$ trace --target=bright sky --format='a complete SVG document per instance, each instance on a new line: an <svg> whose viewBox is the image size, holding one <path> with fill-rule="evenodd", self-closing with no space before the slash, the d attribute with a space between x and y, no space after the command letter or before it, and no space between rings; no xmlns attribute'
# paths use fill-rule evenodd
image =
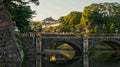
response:
<svg viewBox="0 0 120 67"><path fill-rule="evenodd" d="M62 16L65 16L72 11L78 11L82 12L85 6L87 6L93 3L99 3L103 2L101 3L106 2L116 2L120 3L120 0L40 0L40 4L41 5L37 6L33 4L31 4L32 10L35 10L37 14L38 15L34 15L37 16L32 19L32 20L36 21L40 21L48 17L54 17L52 18L57 19Z"/></svg>

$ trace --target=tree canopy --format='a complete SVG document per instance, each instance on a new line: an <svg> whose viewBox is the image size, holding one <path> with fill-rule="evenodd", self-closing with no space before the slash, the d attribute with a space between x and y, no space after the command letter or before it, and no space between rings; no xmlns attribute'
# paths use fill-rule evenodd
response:
<svg viewBox="0 0 120 67"><path fill-rule="evenodd" d="M42 23L40 22L31 21L30 24L31 29L33 32L37 32L40 31L38 32L42 31Z"/></svg>
<svg viewBox="0 0 120 67"><path fill-rule="evenodd" d="M84 12L80 12L74 11L70 12L67 16L63 16L58 19L58 21L62 24L56 28L55 28L56 30L54 31L59 32L73 32L77 30L77 31L82 32L84 27L86 26L86 32L91 33L115 33L116 28L117 29L119 30L118 32L120 32L120 28L119 25L120 27L120 4L115 2L111 3L94 3L90 5L85 7L83 11ZM52 27L51 29L53 29Z"/></svg>
<svg viewBox="0 0 120 67"><path fill-rule="evenodd" d="M35 15L35 11L32 11L29 5L26 5L30 2L31 2L37 5L39 4L39 0L27 0L29 1L23 0L4 0L3 2L10 13L12 18L12 20L16 22L16 28L17 26L21 33L22 32L29 32L30 30L29 24L30 20L33 16L34 13Z"/></svg>
<svg viewBox="0 0 120 67"><path fill-rule="evenodd" d="M57 20L62 24L58 27L58 32L74 32L75 30L75 25L79 24L80 23L80 19L82 14L81 12L74 11L70 12L67 16L63 17L61 17Z"/></svg>
<svg viewBox="0 0 120 67"><path fill-rule="evenodd" d="M55 32L76 32L74 31L79 30L80 33L85 25L86 26L88 31L88 32L93 33L99 32L108 33L115 33L116 28L117 29L119 30L118 32L120 32L120 27L119 28L120 24L120 4L115 2L111 3L104 2L106 3L94 3L90 5L85 7L83 11L84 12L80 12L74 11L70 12L67 16L63 16L59 18L57 22L59 22L62 24L59 26L54 28L54 27L49 28L51 29L47 29L47 31L51 30ZM29 29L31 29L29 25L30 20L33 16L34 13L35 15L35 11L32 11L29 5L27 4L31 2L37 5L39 4L39 0L4 0L4 3L5 5L9 11L14 22L15 20L16 24L16 25L21 32L27 32L32 31Z"/></svg>
<svg viewBox="0 0 120 67"><path fill-rule="evenodd" d="M86 22L88 22L87 25L89 22L91 29L95 27L96 26L98 26L98 30L103 32L102 26L104 25L102 24L106 24L103 26L106 26L107 29L106 30L107 32L111 32L109 31L114 29L110 29L111 26L113 26L112 28L116 29L114 27L119 27L120 23L120 4L115 2L116 3L98 3L100 4L95 3L85 7L82 14L81 23L82 24L86 25Z"/></svg>

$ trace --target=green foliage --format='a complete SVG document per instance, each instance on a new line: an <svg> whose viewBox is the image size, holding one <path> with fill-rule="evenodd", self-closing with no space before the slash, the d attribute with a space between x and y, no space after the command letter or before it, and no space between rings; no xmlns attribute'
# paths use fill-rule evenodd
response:
<svg viewBox="0 0 120 67"><path fill-rule="evenodd" d="M81 12L73 11L69 13L67 16L65 16L64 17L63 16L59 18L56 22L62 23L59 26L56 27L48 27L48 28L44 29L45 32L75 32L76 30L78 28L79 29L79 27L78 26L75 26L80 23L80 19L82 14ZM44 24L44 23L43 24ZM76 28L77 27L77 28Z"/></svg>
<svg viewBox="0 0 120 67"><path fill-rule="evenodd" d="M72 12L65 17L64 18L64 22L68 24L69 25L75 25L79 23L80 23L81 14L83 13L80 12L74 11Z"/></svg>
<svg viewBox="0 0 120 67"><path fill-rule="evenodd" d="M36 22L32 21L31 23L30 21L30 26L32 30L32 31L36 32L34 31L40 31L38 32L42 31L42 24L40 22Z"/></svg>
<svg viewBox="0 0 120 67"><path fill-rule="evenodd" d="M102 20L100 20L101 16L101 14L99 14L97 8L98 8L98 4L92 4L89 6L85 7L82 14L81 22L84 26L85 25L87 21L87 24L91 23L96 24L94 23L99 22L97 24L102 22Z"/></svg>
<svg viewBox="0 0 120 67"><path fill-rule="evenodd" d="M103 33L106 33L106 25L104 23L102 26Z"/></svg>
<svg viewBox="0 0 120 67"><path fill-rule="evenodd" d="M12 20L16 22L16 25L20 31L21 32L27 32L31 31L29 26L29 22L32 17L32 16L35 12L36 11L32 11L30 7L30 6L27 5L27 3L31 2L36 4L36 6L39 2L38 1L40 0L31 0L27 1L23 0L4 0L4 3L11 15L12 19Z"/></svg>
<svg viewBox="0 0 120 67"><path fill-rule="evenodd" d="M115 27L119 27L120 23L120 17L118 16L120 12L118 11L120 11L119 7L120 9L120 4L118 3L98 3L100 4L95 3L93 4L92 4L89 6L85 7L83 13L74 11L67 15L68 16L61 17L57 20L62 24L58 27L58 32L75 32L75 30L78 30L80 32L82 31L85 25L86 25L88 30L89 30L90 33L114 33L114 31ZM111 22L114 22L114 24L111 24ZM82 18L81 16L82 13Z"/></svg>
<svg viewBox="0 0 120 67"><path fill-rule="evenodd" d="M44 29L44 32L54 32L55 30L55 28L50 26L50 27Z"/></svg>
<svg viewBox="0 0 120 67"><path fill-rule="evenodd" d="M114 33L115 29L115 24L113 23L111 23L110 28L110 32L113 33Z"/></svg>
<svg viewBox="0 0 120 67"><path fill-rule="evenodd" d="M101 31L105 32L105 28L106 30L106 32L109 33L111 32L112 34L114 32L113 27L114 29L114 26L119 27L120 23L120 16L119 18L120 10L120 4L118 3L98 3L100 4L95 3L93 4L92 4L89 6L85 7L83 13L82 12L81 24L84 25L87 23L85 22L91 23L90 26L92 29L97 25L98 25L98 30ZM111 25L111 22L114 22L114 25ZM112 28L110 28L111 26Z"/></svg>
<svg viewBox="0 0 120 67"><path fill-rule="evenodd" d="M21 36L20 34L15 34L16 40L18 45L20 49L20 52L23 58L24 55L24 50L23 49Z"/></svg>
<svg viewBox="0 0 120 67"><path fill-rule="evenodd" d="M76 25L80 23L81 14L83 14L81 12L73 11L74 12L70 12L67 16L63 17L61 17L57 20L62 24L58 27L58 32L74 32L75 31L75 27L79 27L74 25Z"/></svg>
<svg viewBox="0 0 120 67"><path fill-rule="evenodd" d="M115 50L107 44L103 42L102 43L98 43L90 49L90 55L89 55L91 59L95 61L96 62L102 63L110 61L113 61L113 59L111 59L114 54L115 54ZM114 60L116 60L115 58Z"/></svg>
<svg viewBox="0 0 120 67"><path fill-rule="evenodd" d="M70 32L70 30L69 26L62 24L58 27L58 32Z"/></svg>
<svg viewBox="0 0 120 67"><path fill-rule="evenodd" d="M16 3L22 3L26 4L30 2L35 3L33 4L39 5L39 0L4 0L2 1L6 4L14 3L18 4Z"/></svg>
<svg viewBox="0 0 120 67"><path fill-rule="evenodd" d="M59 18L58 21L60 22L64 22L64 17L63 16Z"/></svg>
<svg viewBox="0 0 120 67"><path fill-rule="evenodd" d="M98 27L97 24L94 28L94 33L98 33Z"/></svg>
<svg viewBox="0 0 120 67"><path fill-rule="evenodd" d="M27 6L21 5L17 7L14 14L11 14L15 16L14 17L13 19L16 21L16 25L21 32L29 32L30 31L29 22L32 17L32 14L34 14L34 11L31 10L29 6Z"/></svg>

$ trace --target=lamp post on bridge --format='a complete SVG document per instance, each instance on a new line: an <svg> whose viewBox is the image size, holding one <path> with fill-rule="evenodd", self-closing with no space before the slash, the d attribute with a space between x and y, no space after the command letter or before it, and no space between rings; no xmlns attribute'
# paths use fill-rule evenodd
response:
<svg viewBox="0 0 120 67"><path fill-rule="evenodd" d="M83 32L84 32L83 37L83 67L89 67L89 60L88 55L89 57L88 48L88 36L86 31L86 27L85 25Z"/></svg>

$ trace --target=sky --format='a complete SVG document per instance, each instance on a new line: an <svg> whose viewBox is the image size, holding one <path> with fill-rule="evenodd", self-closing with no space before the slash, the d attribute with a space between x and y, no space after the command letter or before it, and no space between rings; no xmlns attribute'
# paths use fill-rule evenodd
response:
<svg viewBox="0 0 120 67"><path fill-rule="evenodd" d="M48 17L52 17L57 20L59 18L62 16L66 16L67 15L72 11L77 11L82 12L85 6L88 6L93 3L97 3L112 2L116 2L120 3L120 0L40 0L40 4L41 5L37 6L33 4L30 4L31 8L36 11L36 13L35 17L33 17L32 21L40 21Z"/></svg>

